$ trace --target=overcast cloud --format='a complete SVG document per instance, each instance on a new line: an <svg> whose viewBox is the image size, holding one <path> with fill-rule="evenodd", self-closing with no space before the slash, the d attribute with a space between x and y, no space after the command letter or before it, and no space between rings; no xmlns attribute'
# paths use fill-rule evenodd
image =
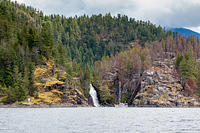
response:
<svg viewBox="0 0 200 133"><path fill-rule="evenodd" d="M16 0L20 3L25 3L26 5L30 5L38 9L40 9L46 14L57 14L64 15L67 17L71 16L87 14L89 15L103 13L101 14L109 13L109 12L113 15L119 14L124 14L137 19L144 20L149 20L154 23L158 25L166 26L171 27L188 27L196 31L200 32L200 0Z"/></svg>

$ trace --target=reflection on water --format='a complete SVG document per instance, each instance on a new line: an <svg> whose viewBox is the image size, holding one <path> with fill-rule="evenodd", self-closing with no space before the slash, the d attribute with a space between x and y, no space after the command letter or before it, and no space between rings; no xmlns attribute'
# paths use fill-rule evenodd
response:
<svg viewBox="0 0 200 133"><path fill-rule="evenodd" d="M143 132L200 132L200 112L199 114L200 109L194 108L156 108L39 108L28 108L24 109L20 108L18 109L16 108L12 109L2 108L0 111L0 133L95 133L101 133L106 132L111 133L120 132L124 133Z"/></svg>

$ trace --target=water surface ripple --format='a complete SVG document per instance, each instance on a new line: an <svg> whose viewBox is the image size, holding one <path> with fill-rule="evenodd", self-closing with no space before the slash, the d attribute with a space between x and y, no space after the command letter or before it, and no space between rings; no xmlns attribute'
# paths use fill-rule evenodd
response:
<svg viewBox="0 0 200 133"><path fill-rule="evenodd" d="M196 132L200 132L200 109L196 108L0 108L0 133L134 133L138 132L147 133L151 132L155 133L160 132L185 132L191 133Z"/></svg>

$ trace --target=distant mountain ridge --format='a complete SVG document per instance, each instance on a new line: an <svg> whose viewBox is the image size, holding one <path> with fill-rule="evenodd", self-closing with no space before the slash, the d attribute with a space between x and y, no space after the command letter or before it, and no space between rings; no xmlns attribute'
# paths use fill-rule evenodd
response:
<svg viewBox="0 0 200 133"><path fill-rule="evenodd" d="M200 38L200 33L194 31L186 28L168 28L165 30L170 31L171 29L171 31L179 33L181 35L186 37L187 38L191 35L193 35L198 38Z"/></svg>

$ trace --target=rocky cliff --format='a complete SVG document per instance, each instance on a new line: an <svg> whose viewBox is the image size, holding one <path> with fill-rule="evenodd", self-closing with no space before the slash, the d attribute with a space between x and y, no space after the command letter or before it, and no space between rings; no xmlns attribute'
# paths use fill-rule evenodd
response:
<svg viewBox="0 0 200 133"><path fill-rule="evenodd" d="M37 94L35 97L31 97L31 101L32 103L41 104L46 104L65 103L69 103L73 105L88 105L88 101L87 100L82 93L79 88L78 83L75 78L69 77L69 76L66 72L61 69L57 68L53 60L48 60L50 61L47 61L46 65L37 67L34 72L34 80L35 78L34 84L37 90ZM74 80L73 82L71 81Z"/></svg>
<svg viewBox="0 0 200 133"><path fill-rule="evenodd" d="M143 80L141 84L141 89L137 95L136 96L133 103L136 106L146 106L167 107L185 107L196 106L200 106L200 104L199 99L195 96L186 96L183 88L180 82L180 80L175 68L173 59L169 60L170 59L166 59L164 60L154 61L152 67L145 71Z"/></svg>

